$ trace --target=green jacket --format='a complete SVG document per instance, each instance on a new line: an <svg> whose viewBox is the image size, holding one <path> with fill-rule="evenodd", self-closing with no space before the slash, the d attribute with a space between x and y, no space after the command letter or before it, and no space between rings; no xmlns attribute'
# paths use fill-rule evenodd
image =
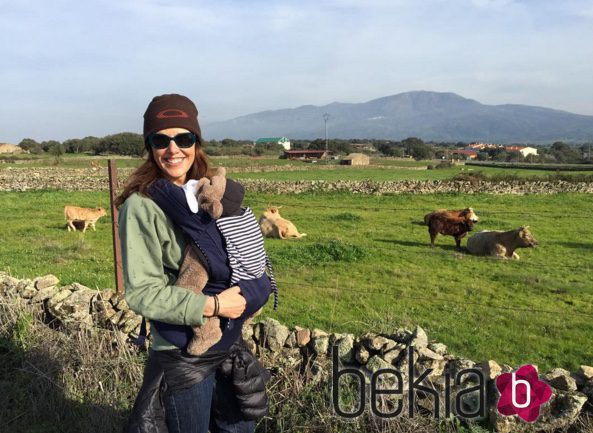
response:
<svg viewBox="0 0 593 433"><path fill-rule="evenodd" d="M204 325L203 311L207 296L173 285L176 279L174 272L178 271L182 262L186 242L182 231L176 227L154 201L137 193L128 197L119 210L119 227L125 286L125 299L132 310L146 318L179 325ZM151 333L153 339L151 347L155 350L164 350L176 348L161 337L152 326Z"/></svg>

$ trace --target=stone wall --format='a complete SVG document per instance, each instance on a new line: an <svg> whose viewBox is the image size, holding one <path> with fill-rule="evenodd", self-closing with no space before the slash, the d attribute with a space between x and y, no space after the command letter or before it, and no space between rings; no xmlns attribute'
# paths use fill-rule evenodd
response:
<svg viewBox="0 0 593 433"><path fill-rule="evenodd" d="M453 193L528 194L553 194L562 192L593 193L593 183L556 181L506 181L500 182L480 181L424 180L377 181L367 180L357 181L345 180L332 182L319 180L305 181L275 181L259 179L242 179L241 182L248 191L275 194L317 192L347 192L367 194L404 193L424 194L439 193ZM109 189L107 169L103 168L80 168L76 169L60 168L8 168L0 170L0 191L23 191L53 188L71 191L104 191ZM123 182L131 173L134 168L123 168L118 170L119 179ZM234 171L230 169L231 176Z"/></svg>
<svg viewBox="0 0 593 433"><path fill-rule="evenodd" d="M424 330L418 326L414 329L399 328L388 334L367 333L362 335L343 333L329 333L322 330L297 327L290 329L273 319L268 318L243 328L243 337L254 353L276 366L307 372L303 380L313 380L329 384L331 373L331 356L340 359L340 368L347 366L356 368L368 377L385 368L397 369L404 377L404 390L408 390L409 380L406 376L411 361L416 372L432 370L423 383L441 394L445 391L444 373L454 374L463 369L478 368L487 382L488 408L486 419L500 432L536 431L562 429L572 425L578 417L593 410L593 367L582 365L576 373L554 368L540 377L553 388L553 394L549 404L542 407L542 415L535 424L525 424L514 417L502 417L496 410L497 393L493 381L499 374L514 371L511 366L499 364L493 360L478 362L451 354L444 344L430 340ZM141 320L113 290L94 290L77 283L61 286L57 277L48 275L34 279L17 279L0 271L0 302L22 303L38 308L46 321L61 329L101 327L125 334L131 342L138 336ZM434 401L426 397L418 400L418 405L429 411L434 410ZM476 383L469 380L461 383L462 388Z"/></svg>

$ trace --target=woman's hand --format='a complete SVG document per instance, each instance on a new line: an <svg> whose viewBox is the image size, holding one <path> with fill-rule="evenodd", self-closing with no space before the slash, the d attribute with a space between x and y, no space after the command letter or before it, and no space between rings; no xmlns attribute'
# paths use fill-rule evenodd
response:
<svg viewBox="0 0 593 433"><path fill-rule="evenodd" d="M234 286L218 294L219 307L218 316L235 319L241 316L245 309L246 305L246 300L240 293L240 286ZM209 317L214 315L215 301L213 296L209 296L204 307L204 316Z"/></svg>

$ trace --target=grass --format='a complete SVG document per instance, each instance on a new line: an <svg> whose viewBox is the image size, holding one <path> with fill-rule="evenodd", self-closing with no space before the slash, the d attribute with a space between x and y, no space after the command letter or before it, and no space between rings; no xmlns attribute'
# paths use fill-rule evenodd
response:
<svg viewBox="0 0 593 433"><path fill-rule="evenodd" d="M312 194L290 195L248 194L246 201L259 215L268 204L283 205L282 215L292 220L308 237L296 241L266 240L266 246L274 263L281 294L281 305L277 312L268 309L267 314L287 324L321 328L329 331L362 333L372 329L390 333L399 326L423 325L430 337L447 344L455 354L478 360L492 359L513 365L536 363L540 368L563 367L571 369L591 363L590 336L593 331L593 228L589 222L593 196L581 194L510 196L448 194L371 196L342 194ZM48 273L56 274L64 284L76 281L93 288L114 287L110 222L109 216L98 221L97 232L67 233L61 211L65 204L108 207L108 193L99 192L33 191L0 193L0 206L3 210L4 221L0 233L0 268L18 277L33 277ZM426 227L415 224L426 213L436 208L460 208L472 205L481 218L478 229L509 230L528 223L540 245L537 249L519 250L520 261L505 261L471 256L454 250L454 240L449 237L438 237L436 249L430 249Z"/></svg>

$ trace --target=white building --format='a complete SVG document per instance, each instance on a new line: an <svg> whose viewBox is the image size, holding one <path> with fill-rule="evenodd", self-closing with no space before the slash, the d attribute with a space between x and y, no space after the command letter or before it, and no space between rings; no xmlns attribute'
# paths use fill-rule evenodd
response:
<svg viewBox="0 0 593 433"><path fill-rule="evenodd" d="M285 150L290 150L291 146L290 140L286 137L270 137L268 138L260 138L255 141L255 144L267 144L271 143L278 144L282 145Z"/></svg>

